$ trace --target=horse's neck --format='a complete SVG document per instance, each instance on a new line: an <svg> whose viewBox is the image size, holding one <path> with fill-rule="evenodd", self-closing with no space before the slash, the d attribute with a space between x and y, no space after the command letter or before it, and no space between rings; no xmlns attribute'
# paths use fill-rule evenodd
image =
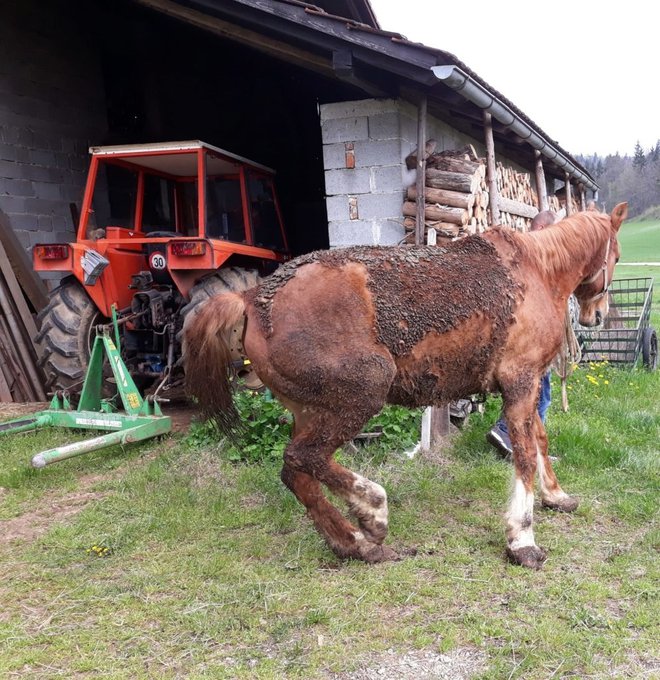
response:
<svg viewBox="0 0 660 680"><path fill-rule="evenodd" d="M553 279L562 296L568 297L584 279L601 249L603 244L600 230L594 231L590 224L585 226L584 219L573 219L564 220L556 229L549 229L533 233L533 242L537 252L538 260L548 277Z"/></svg>

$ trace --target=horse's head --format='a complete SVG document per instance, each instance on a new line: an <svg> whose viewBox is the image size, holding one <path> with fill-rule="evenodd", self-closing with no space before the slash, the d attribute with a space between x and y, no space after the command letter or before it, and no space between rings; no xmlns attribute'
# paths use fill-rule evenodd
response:
<svg viewBox="0 0 660 680"><path fill-rule="evenodd" d="M580 303L580 310L579 323L584 326L589 327L600 325L606 317L609 310L608 291L613 275L615 266L619 258L620 252L617 236L620 226L627 216L627 203L620 203L614 209L610 217L611 224L609 237L603 245L603 250L596 262L597 268L584 279L575 291L575 295Z"/></svg>

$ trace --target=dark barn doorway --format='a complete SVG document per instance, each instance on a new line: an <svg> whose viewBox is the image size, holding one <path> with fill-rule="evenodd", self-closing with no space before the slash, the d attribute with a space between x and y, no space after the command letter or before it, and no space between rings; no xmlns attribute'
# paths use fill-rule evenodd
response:
<svg viewBox="0 0 660 680"><path fill-rule="evenodd" d="M321 134L318 108L321 103L364 97L354 88L305 70L128 2L113 3L112 13L101 8L97 28L101 49L108 115L108 136L98 144L110 144L199 139L273 168L277 173L277 188L293 252L297 254L328 247Z"/></svg>

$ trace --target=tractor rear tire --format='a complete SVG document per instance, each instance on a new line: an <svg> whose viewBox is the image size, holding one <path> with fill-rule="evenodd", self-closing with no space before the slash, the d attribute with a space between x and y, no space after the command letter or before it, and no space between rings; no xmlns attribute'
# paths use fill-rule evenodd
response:
<svg viewBox="0 0 660 680"><path fill-rule="evenodd" d="M39 363L46 377L46 387L48 391L62 389L79 392L82 388L94 338L96 325L109 322L101 313L75 277L66 277L49 295L49 303L39 314L40 329L35 339L39 346Z"/></svg>
<svg viewBox="0 0 660 680"><path fill-rule="evenodd" d="M204 303L209 299L220 294L230 292L241 292L257 285L260 280L259 274L256 270L233 267L226 267L202 279L190 291L190 301L181 311L183 322L181 338L186 327L199 311ZM254 390L259 390L263 388L263 384L249 364L238 370L237 374L247 389ZM230 348L233 359L238 360L246 358L242 344L242 327L233 330Z"/></svg>

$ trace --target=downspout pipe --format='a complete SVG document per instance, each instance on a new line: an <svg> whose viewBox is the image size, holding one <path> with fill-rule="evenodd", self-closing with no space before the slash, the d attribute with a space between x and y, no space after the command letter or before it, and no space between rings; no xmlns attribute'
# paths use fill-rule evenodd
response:
<svg viewBox="0 0 660 680"><path fill-rule="evenodd" d="M466 99L490 114L494 118L561 168L578 182L582 183L594 192L598 192L598 186L550 143L542 137L508 107L479 83L457 66L451 65L439 65L430 68L434 75L441 82L459 93Z"/></svg>

